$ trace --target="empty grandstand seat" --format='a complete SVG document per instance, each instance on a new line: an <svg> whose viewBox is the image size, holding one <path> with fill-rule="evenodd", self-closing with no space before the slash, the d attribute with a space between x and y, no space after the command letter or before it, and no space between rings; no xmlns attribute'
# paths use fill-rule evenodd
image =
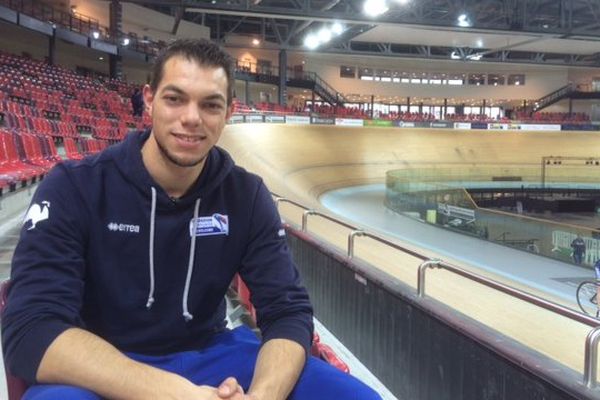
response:
<svg viewBox="0 0 600 400"><path fill-rule="evenodd" d="M20 400L27 389L27 385L25 381L12 375L5 367L5 373L7 386L8 396L8 400ZM0 285L0 321L1 319L3 310L5 309L8 294L8 290L10 286L10 280L4 280Z"/></svg>

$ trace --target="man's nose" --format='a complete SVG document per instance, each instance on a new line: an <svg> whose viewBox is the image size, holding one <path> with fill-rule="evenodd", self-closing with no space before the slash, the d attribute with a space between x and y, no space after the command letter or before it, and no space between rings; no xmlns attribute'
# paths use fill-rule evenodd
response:
<svg viewBox="0 0 600 400"><path fill-rule="evenodd" d="M195 126L199 125L202 121L200 110L198 106L194 104L190 103L185 109L182 115L182 124L188 126Z"/></svg>

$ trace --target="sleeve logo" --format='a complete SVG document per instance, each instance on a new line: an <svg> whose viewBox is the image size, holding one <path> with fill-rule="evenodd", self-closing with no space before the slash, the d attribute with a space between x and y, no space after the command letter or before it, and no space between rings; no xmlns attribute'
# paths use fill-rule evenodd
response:
<svg viewBox="0 0 600 400"><path fill-rule="evenodd" d="M228 216L216 213L211 216L202 217L198 217L195 224L194 223L194 219L190 220L190 236L200 236L223 235L228 235L229 231L229 225ZM195 225L195 233L194 230L194 225Z"/></svg>
<svg viewBox="0 0 600 400"><path fill-rule="evenodd" d="M46 201L42 201L41 205L36 203L32 204L28 210L23 221L23 225L25 225L30 221L31 225L27 230L33 230L39 222L49 219L49 214L50 202Z"/></svg>

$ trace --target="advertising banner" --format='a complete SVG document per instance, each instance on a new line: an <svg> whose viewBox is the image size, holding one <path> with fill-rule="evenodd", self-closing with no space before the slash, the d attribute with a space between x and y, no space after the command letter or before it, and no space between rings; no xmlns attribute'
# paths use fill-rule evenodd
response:
<svg viewBox="0 0 600 400"><path fill-rule="evenodd" d="M488 129L491 130L507 130L509 129L508 124L504 123L489 123L488 125Z"/></svg>
<svg viewBox="0 0 600 400"><path fill-rule="evenodd" d="M349 126L360 127L364 126L364 123L362 119L352 119L336 118L335 121L335 125L345 126Z"/></svg>
<svg viewBox="0 0 600 400"><path fill-rule="evenodd" d="M565 131L600 131L600 125L586 124L561 124L561 129Z"/></svg>
<svg viewBox="0 0 600 400"><path fill-rule="evenodd" d="M263 115L247 115L245 116L245 120L248 124L249 123L263 122Z"/></svg>
<svg viewBox="0 0 600 400"><path fill-rule="evenodd" d="M414 127L412 126L419 128L430 128L430 122L420 121L422 122L405 122L405 127ZM411 125L406 125L409 124Z"/></svg>
<svg viewBox="0 0 600 400"><path fill-rule="evenodd" d="M487 131L488 125L489 124L482 122L472 122L471 125L471 129L486 129Z"/></svg>
<svg viewBox="0 0 600 400"><path fill-rule="evenodd" d="M454 124L454 129L463 129L470 130L471 128L471 123L457 122L455 123Z"/></svg>
<svg viewBox="0 0 600 400"><path fill-rule="evenodd" d="M392 125L392 121L388 120L365 120L364 122L364 126L381 127L391 127Z"/></svg>
<svg viewBox="0 0 600 400"><path fill-rule="evenodd" d="M286 124L296 124L307 125L311 123L310 118L311 117L305 116L286 115L285 120Z"/></svg>
<svg viewBox="0 0 600 400"><path fill-rule="evenodd" d="M312 124L331 125L335 125L335 120L332 118L327 118L313 117L311 122Z"/></svg>
<svg viewBox="0 0 600 400"><path fill-rule="evenodd" d="M270 123L284 123L285 121L285 120L284 116L276 115L266 115L265 118L265 122Z"/></svg>
<svg viewBox="0 0 600 400"><path fill-rule="evenodd" d="M450 122L440 121L436 121L438 122L430 122L429 125L430 128L450 128L450 129L454 127L454 123Z"/></svg>
<svg viewBox="0 0 600 400"><path fill-rule="evenodd" d="M560 131L561 129L561 125L555 124L521 124L519 129L526 131Z"/></svg>
<svg viewBox="0 0 600 400"><path fill-rule="evenodd" d="M242 115L234 115L229 119L229 123L233 124L242 123L244 122L244 116Z"/></svg>

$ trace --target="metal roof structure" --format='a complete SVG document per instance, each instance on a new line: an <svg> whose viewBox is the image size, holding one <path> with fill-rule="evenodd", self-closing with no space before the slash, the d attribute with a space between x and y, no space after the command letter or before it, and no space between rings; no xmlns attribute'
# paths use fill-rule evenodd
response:
<svg viewBox="0 0 600 400"><path fill-rule="evenodd" d="M229 36L246 36L259 39L262 46L293 51L308 51L303 43L306 36L336 22L342 23L343 32L314 50L323 53L432 59L446 59L573 66L600 67L600 0L388 0L388 11L374 18L364 15L365 0L140 0L129 1L175 16L174 33L181 19L203 24L210 27L212 40L225 42ZM459 27L459 16L464 14L462 22Z"/></svg>

